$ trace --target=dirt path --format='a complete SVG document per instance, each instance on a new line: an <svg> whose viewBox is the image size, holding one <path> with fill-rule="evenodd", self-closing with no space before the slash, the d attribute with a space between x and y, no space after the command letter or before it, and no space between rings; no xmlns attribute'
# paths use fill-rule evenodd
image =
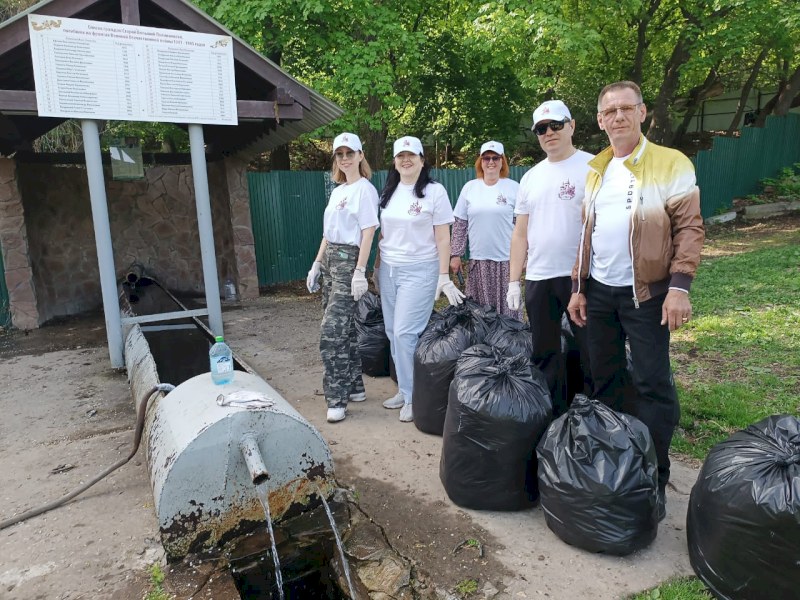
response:
<svg viewBox="0 0 800 600"><path fill-rule="evenodd" d="M399 423L397 411L385 411L379 403L397 390L389 378L366 378L368 401L352 406L346 421L328 425L321 395L321 368L317 345L321 310L316 298L281 294L266 296L224 313L226 335L235 351L319 429L330 444L340 485L353 489L363 510L384 528L390 542L439 588L451 590L466 578L478 581L478 598L618 599L678 574L690 574L684 532L687 496L697 472L676 463L667 516L652 547L625 559L592 555L562 544L547 528L540 508L514 513L480 512L460 509L448 499L437 477L442 438L421 433L411 424ZM19 332L0 337L0 384L5 393L0 398L0 469L3 473L1 519L59 497L128 453L134 417L126 376L109 368L102 317L72 319L25 335ZM65 507L0 532L0 600L140 598L147 587L146 567L162 557L146 468L139 457ZM223 576L193 598L234 598ZM186 599L197 590L192 577L184 584L172 574L171 589ZM467 539L480 540L484 555L475 548L454 549Z"/></svg>

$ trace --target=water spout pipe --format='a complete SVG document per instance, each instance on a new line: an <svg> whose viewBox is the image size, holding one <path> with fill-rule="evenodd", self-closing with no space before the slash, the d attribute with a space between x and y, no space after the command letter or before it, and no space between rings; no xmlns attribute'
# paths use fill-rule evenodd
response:
<svg viewBox="0 0 800 600"><path fill-rule="evenodd" d="M268 480L269 476L260 451L255 435L248 434L243 436L240 442L240 448L244 457L252 481L254 485L258 485Z"/></svg>

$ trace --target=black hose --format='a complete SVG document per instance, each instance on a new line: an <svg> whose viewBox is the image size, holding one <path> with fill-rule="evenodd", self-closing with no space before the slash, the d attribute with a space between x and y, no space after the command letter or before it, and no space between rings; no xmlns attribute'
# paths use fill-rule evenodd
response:
<svg viewBox="0 0 800 600"><path fill-rule="evenodd" d="M133 447L127 458L121 460L106 469L91 480L60 498L56 500L6 520L0 522L0 530L4 529L59 507L88 489L114 471L128 462L137 452L141 441L146 413L151 400L157 392L168 393L175 387L169 384L159 384L152 387L143 398L139 405L137 413L137 419Z"/></svg>

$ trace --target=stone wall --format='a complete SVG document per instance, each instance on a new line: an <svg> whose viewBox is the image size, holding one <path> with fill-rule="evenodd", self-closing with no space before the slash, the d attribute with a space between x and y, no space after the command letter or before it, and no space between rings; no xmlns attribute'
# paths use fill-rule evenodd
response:
<svg viewBox="0 0 800 600"><path fill-rule="evenodd" d="M0 158L0 248L4 262L5 280L8 291L12 326L22 329L36 328L41 321L37 306L37 298L29 252L28 236L22 199L18 183L16 162L7 158Z"/></svg>
<svg viewBox="0 0 800 600"><path fill-rule="evenodd" d="M38 164L19 164L18 177L28 235L30 260L38 304L39 324L56 316L72 314L99 307L102 303L90 199L85 168L77 166L64 167ZM137 181L113 181L109 168L104 171L116 273L121 279L133 262L141 264L147 273L157 278L169 289L178 293L204 295L202 267L191 166L156 166L145 169L145 179ZM237 176L236 169L223 160L208 164L208 172L218 271L221 286L228 277L238 283L244 297L253 296L251 279L256 276L254 257L251 274L248 250L252 250L252 236L240 231L243 210L249 220L249 203L243 208L241 182L229 187L228 178ZM242 251L241 269L237 269L236 249ZM244 197L247 190L244 178Z"/></svg>

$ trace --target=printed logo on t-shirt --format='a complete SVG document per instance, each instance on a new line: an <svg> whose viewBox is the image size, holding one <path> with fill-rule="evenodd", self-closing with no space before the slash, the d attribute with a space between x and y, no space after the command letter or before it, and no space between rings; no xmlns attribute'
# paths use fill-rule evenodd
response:
<svg viewBox="0 0 800 600"><path fill-rule="evenodd" d="M559 194L558 195L559 199L566 201L571 200L575 197L576 191L576 186L571 184L568 179L567 181L563 182L559 190Z"/></svg>
<svg viewBox="0 0 800 600"><path fill-rule="evenodd" d="M408 210L408 214L411 216L417 216L420 214L421 210L421 204L417 201L415 200L410 206Z"/></svg>
<svg viewBox="0 0 800 600"><path fill-rule="evenodd" d="M342 199L336 204L335 209L338 210L343 210L347 205L347 197L345 197Z"/></svg>
<svg viewBox="0 0 800 600"><path fill-rule="evenodd" d="M502 193L499 193L497 197L496 202L498 205L506 205L508 204L507 199Z"/></svg>

